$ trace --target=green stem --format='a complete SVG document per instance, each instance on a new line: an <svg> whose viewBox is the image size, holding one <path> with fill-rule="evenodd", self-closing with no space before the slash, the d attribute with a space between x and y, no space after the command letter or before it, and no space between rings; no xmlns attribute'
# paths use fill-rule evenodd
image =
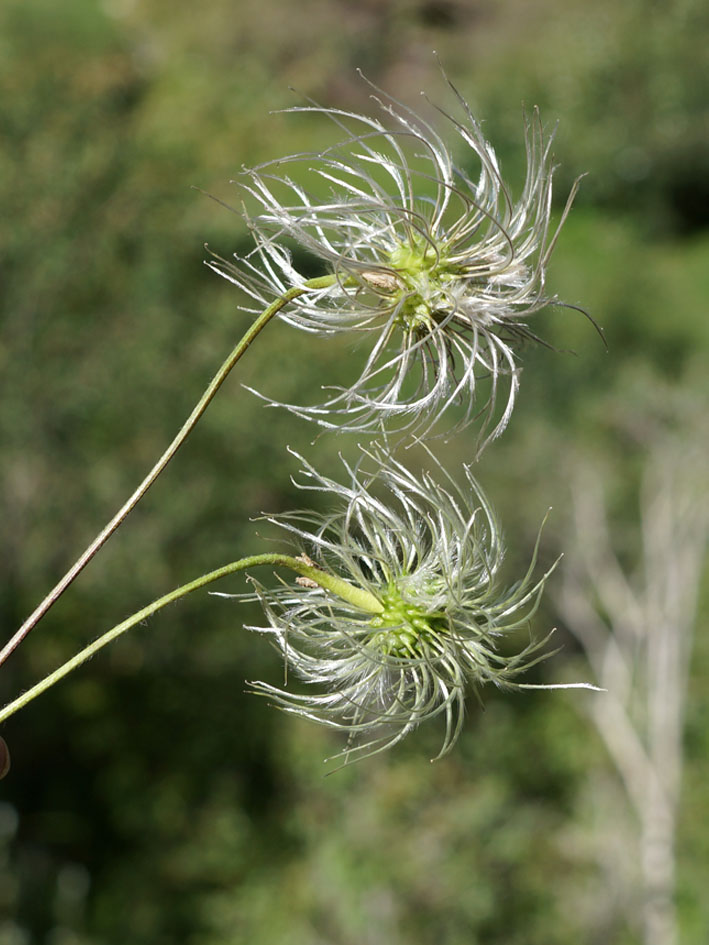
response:
<svg viewBox="0 0 709 945"><path fill-rule="evenodd" d="M27 619L0 652L0 664L2 664L64 592L142 498L182 445L233 368L266 325L284 306L310 289L326 288L337 281L335 274L308 280L303 287L293 287L272 303L252 324L220 367L190 415L172 442L139 486L63 577Z"/></svg>
<svg viewBox="0 0 709 945"><path fill-rule="evenodd" d="M287 567L366 612L376 614L383 610L381 603L371 593L308 563L304 559L278 554L263 554L244 558L201 576L154 601L108 631L34 686L0 710L0 722L4 721L81 665L109 643L136 625L169 604L217 580L250 567L265 565Z"/></svg>

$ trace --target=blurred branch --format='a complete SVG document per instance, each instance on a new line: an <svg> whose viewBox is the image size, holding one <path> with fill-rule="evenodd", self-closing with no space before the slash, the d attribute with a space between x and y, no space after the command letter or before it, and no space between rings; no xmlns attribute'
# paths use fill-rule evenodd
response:
<svg viewBox="0 0 709 945"><path fill-rule="evenodd" d="M675 836L682 767L682 738L688 671L700 580L709 523L709 507L704 480L706 462L696 444L704 441L699 437L684 440L664 436L652 446L643 477L640 502L641 538L640 565L636 574L629 576L620 564L613 547L604 492L599 476L587 468L576 473L573 491L575 541L579 550L577 569L567 568L559 600L560 612L584 650L600 685L609 692L593 700L589 711L617 769L640 825L644 940L647 945L675 945L677 935L674 901L675 871Z"/></svg>

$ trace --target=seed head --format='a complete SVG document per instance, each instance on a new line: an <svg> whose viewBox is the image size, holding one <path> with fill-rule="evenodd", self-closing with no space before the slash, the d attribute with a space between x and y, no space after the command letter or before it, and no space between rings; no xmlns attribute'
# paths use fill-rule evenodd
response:
<svg viewBox="0 0 709 945"><path fill-rule="evenodd" d="M345 761L393 746L425 720L442 714L446 731L439 756L449 750L462 730L465 693L491 683L501 688L529 688L516 681L520 674L544 657L540 652L546 640L528 642L514 656L497 649L502 638L525 626L536 610L548 573L533 581L536 551L526 575L509 589L498 583L504 547L494 512L468 468L461 489L442 471L414 475L382 450L364 454L357 468L346 467L348 480L345 486L319 474L305 460L303 489L324 492L333 502L333 511L323 516L313 512L288 513L271 519L293 534L317 566L364 590L381 605L379 613L364 610L308 581L283 584L271 590L253 582L267 618L267 626L249 628L270 635L291 669L305 682L305 692L296 692L257 681L252 687L286 710L348 732Z"/></svg>
<svg viewBox="0 0 709 945"><path fill-rule="evenodd" d="M331 119L344 136L338 143L320 153L291 155L246 171L243 186L260 208L249 220L256 245L251 255L234 263L215 256L209 265L246 291L254 301L254 314L290 288L306 282L294 266L290 250L295 246L317 258L337 280L332 286L303 294L282 314L283 319L305 330L325 334L349 331L368 333L372 340L360 376L348 387L334 387L324 403L316 406L282 405L325 426L358 431L374 429L386 420L392 428L426 434L451 404L464 403L461 425L481 417L481 444L502 432L511 414L519 381L518 342L537 339L526 323L530 315L558 300L544 291L546 265L577 188L574 184L556 230L551 227L552 173L551 134L545 134L537 109L525 118L526 180L516 201L502 178L496 155L463 98L451 84L462 117L439 110L449 124L452 139L463 140L462 164L455 164L450 146L433 127L407 108L379 92L373 97L383 114L381 119L314 105L289 111L319 113ZM507 387L503 407L496 411L499 388Z"/></svg>

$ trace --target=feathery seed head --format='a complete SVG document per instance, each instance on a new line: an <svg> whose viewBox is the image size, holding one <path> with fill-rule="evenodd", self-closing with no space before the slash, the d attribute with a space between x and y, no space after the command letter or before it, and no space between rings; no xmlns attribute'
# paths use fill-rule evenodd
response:
<svg viewBox="0 0 709 945"><path fill-rule="evenodd" d="M549 572L533 581L536 550L526 575L510 589L499 585L503 545L497 521L475 478L465 469L465 485L460 489L438 465L435 477L429 473L414 475L382 450L366 452L357 468L346 466L349 480L345 486L319 474L304 459L305 489L325 492L337 506L323 517L311 511L282 515L271 519L292 533L320 568L339 577L377 599L381 608L376 614L321 588L311 581L282 584L273 590L254 583L267 617L267 626L250 628L271 636L287 664L307 685L303 694L257 682L252 687L284 709L348 732L345 760L380 751L398 742L423 721L442 714L446 723L441 755L450 749L462 728L465 693L491 683L503 688L526 688L516 677L540 659L545 640L531 641L512 657L498 650L499 639L526 625L535 611Z"/></svg>
<svg viewBox="0 0 709 945"><path fill-rule="evenodd" d="M341 142L317 154L295 154L247 171L243 186L260 208L249 221L256 244L251 255L234 263L215 256L210 266L249 293L258 311L288 289L306 283L293 264L288 244L297 246L318 258L337 279L332 286L303 294L281 316L285 321L311 332L332 333L347 330L372 333L373 343L359 378L348 388L335 388L323 404L314 407L283 405L328 427L359 431L377 428L383 420L424 435L452 403L466 404L462 424L480 416L488 440L499 434L509 419L518 385L517 341L536 337L527 327L527 317L557 300L544 293L545 269L577 187L575 183L556 230L550 224L553 170L550 135L545 134L537 109L525 119L526 181L516 202L502 178L496 155L464 100L451 84L461 110L461 119L440 110L466 149L462 165L455 165L449 144L424 120L380 92L373 97L383 113L383 120L333 108L301 107L289 111L323 113L344 133ZM507 384L506 400L500 416L494 416L499 386ZM475 402L480 379L486 378L482 404ZM477 177L470 177L466 168L478 164Z"/></svg>

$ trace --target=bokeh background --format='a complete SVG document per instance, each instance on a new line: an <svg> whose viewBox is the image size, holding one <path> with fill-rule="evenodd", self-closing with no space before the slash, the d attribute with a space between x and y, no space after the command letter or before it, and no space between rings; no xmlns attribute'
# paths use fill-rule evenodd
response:
<svg viewBox="0 0 709 945"><path fill-rule="evenodd" d="M243 165L333 142L335 130L323 119L277 113L306 96L342 108L374 110L357 68L401 101L420 107L420 91L453 108L434 50L494 141L513 189L520 184L522 106L539 105L549 126L557 121L557 213L575 176L588 173L550 267L550 289L590 312L606 333L607 351L586 319L563 307L539 315L534 326L555 349L526 349L521 394L510 427L480 462L479 475L499 510L509 542L509 581L525 566L546 507L555 507L543 537L541 566L567 551L535 622L540 633L555 625L561 650L530 677L540 682L595 678L563 604L564 571L582 574L588 534L574 526L573 483L602 484L615 559L644 594L642 488L651 459L685 469L706 444L709 265L709 14L702 0L300 0L211 0L201 6L173 0L5 0L0 8L0 485L0 612L3 637L9 636L130 492L172 436L246 323L236 290L203 267L204 243L225 254L249 248L244 222L199 191L236 202L232 179ZM485 694L484 712L472 698L465 730L453 754L431 766L441 732L426 727L395 750L325 778L322 760L342 747L337 736L279 713L245 692L245 679L281 680L282 668L266 641L242 629L258 612L203 594L161 613L3 726L14 767L0 787L0 945L326 945L560 945L572 942L626 944L643 942L642 824L583 693ZM352 459L357 438L320 437L304 422L264 407L239 384L252 384L283 400L315 400L321 384L336 383L362 353L349 339L322 341L274 323L249 353L172 466L119 532L1 672L0 694L6 702L93 637L164 591L229 560L273 546L258 513L300 507L288 444L334 475L340 450ZM709 724L709 599L701 593L681 632L695 632L685 696L682 791L675 831L679 941L701 945L709 928ZM472 432L439 447L451 470L475 455ZM606 628L624 623L590 584L585 594ZM699 520L707 499L701 476L682 493ZM642 693L629 712L642 732Z"/></svg>

